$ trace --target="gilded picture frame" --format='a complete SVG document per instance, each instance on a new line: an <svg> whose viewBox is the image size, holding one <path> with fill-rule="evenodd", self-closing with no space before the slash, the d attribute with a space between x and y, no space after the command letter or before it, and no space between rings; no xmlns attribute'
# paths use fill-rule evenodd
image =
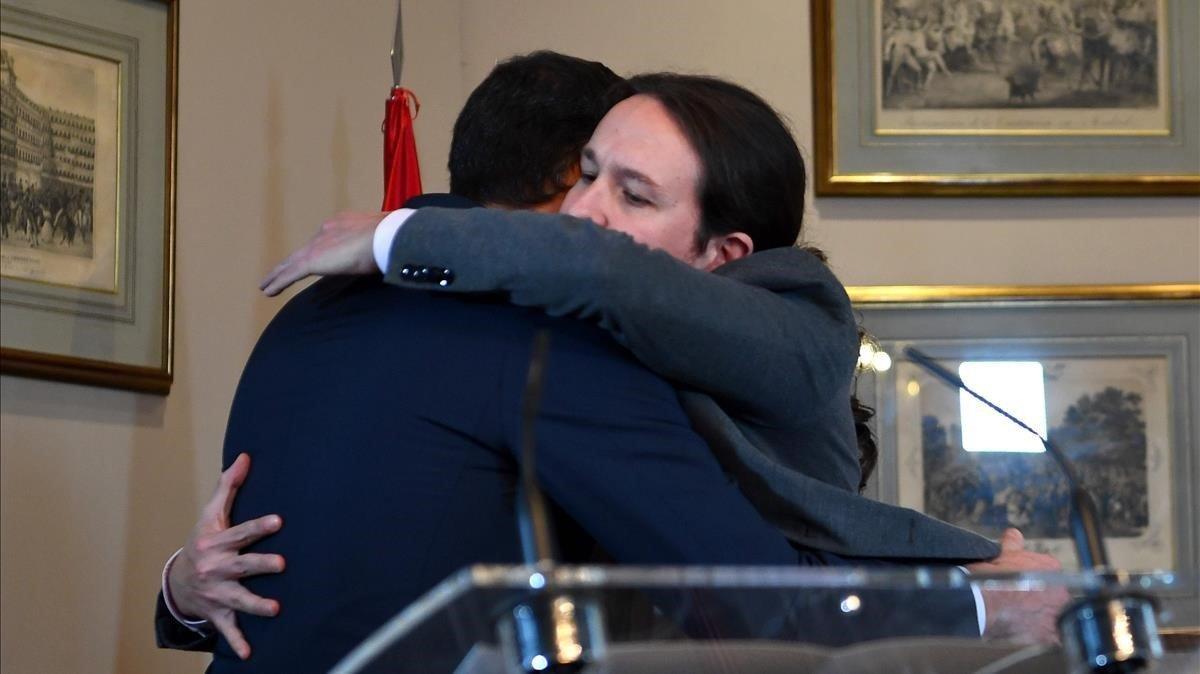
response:
<svg viewBox="0 0 1200 674"><path fill-rule="evenodd" d="M1039 303L1071 300L1081 302L1149 300L1200 300L1200 284L1176 283L1152 284L1036 285L904 285L882 286L848 286L847 291L853 303L860 308L891 305L968 304L988 303L993 304Z"/></svg>
<svg viewBox="0 0 1200 674"><path fill-rule="evenodd" d="M0 367L2 373L162 394L169 393L173 377L174 266L178 0L71 2L64 0L7 0L2 7L3 144L0 148L0 200L3 206L0 241Z"/></svg>
<svg viewBox="0 0 1200 674"><path fill-rule="evenodd" d="M974 0L812 0L815 191L820 196L1140 196L1200 195L1200 52L1192 48L1200 39L1200 4L1172 0L1135 0L1104 16L1085 15L1084 10L1027 0L981 3Z"/></svg>

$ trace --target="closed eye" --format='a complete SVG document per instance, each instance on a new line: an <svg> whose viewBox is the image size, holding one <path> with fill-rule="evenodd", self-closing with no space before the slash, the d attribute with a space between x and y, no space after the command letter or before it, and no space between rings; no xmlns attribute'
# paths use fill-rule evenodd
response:
<svg viewBox="0 0 1200 674"><path fill-rule="evenodd" d="M640 207L652 205L652 202L639 195L628 190L624 190L623 193L625 200L630 204L634 206Z"/></svg>

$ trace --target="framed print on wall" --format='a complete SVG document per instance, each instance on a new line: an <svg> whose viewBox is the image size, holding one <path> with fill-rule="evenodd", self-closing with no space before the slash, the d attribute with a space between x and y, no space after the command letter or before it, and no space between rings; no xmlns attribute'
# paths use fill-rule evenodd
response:
<svg viewBox="0 0 1200 674"><path fill-rule="evenodd" d="M166 394L172 380L177 2L166 1L103 0L85 3L56 0L8 0L0 8L0 295L0 372Z"/></svg>
<svg viewBox="0 0 1200 674"><path fill-rule="evenodd" d="M1096 497L1110 552L1122 568L1167 569L1174 567L1172 494L1169 486L1172 474L1169 393L1172 343L1112 343L1109 354L1051 355L1082 343L1027 343L1025 352L1000 358L1002 344L984 341L955 344L961 355L951 358L949 345L928 344L945 354L938 363L955 373L982 364L1000 376L1034 374L1032 393L1002 405L1046 435L1072 460L1081 485ZM1068 523L1070 503L1066 482L1058 465L1046 454L1038 439L992 418L979 419L979 408L913 363L900 358L894 365L894 391L888 392L895 405L898 503L995 539L1008 527L1020 528L1032 547L1054 555L1070 566L1074 558ZM1040 414L1020 414L1023 401L1037 403ZM971 352L987 351L995 355L966 357ZM1146 347L1165 352L1144 356Z"/></svg>
<svg viewBox="0 0 1200 674"><path fill-rule="evenodd" d="M816 186L817 195L857 196L1200 195L1200 84L1200 4L1182 0L1120 0L1110 3L1050 3L1032 0L812 0Z"/></svg>
<svg viewBox="0 0 1200 674"><path fill-rule="evenodd" d="M876 481L867 491L885 501L909 507L993 538L1009 526L1021 529L1029 547L1055 555L1069 571L1076 565L1066 519L1069 508L1065 478L1040 441L931 376L901 355L907 345L920 349L1058 445L1097 504L1112 564L1126 570L1194 570L1200 560L1196 503L1200 490L1200 441L1193 426L1200 413L1200 300L1123 301L1025 303L1021 302L863 307L862 323L892 357L891 368L864 375L857 392L876 409L880 457ZM1176 598L1188 625L1200 620L1196 596Z"/></svg>

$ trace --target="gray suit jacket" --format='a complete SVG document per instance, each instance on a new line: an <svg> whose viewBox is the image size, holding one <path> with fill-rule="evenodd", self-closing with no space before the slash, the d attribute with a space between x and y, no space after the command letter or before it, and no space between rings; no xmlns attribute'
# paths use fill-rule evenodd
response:
<svg viewBox="0 0 1200 674"><path fill-rule="evenodd" d="M711 274L696 270L662 252L649 250L627 236L569 216L487 210L421 209L406 222L393 242L386 279L393 284L442 292L504 292L513 304L542 308L549 314L591 320L609 331L642 362L676 384L692 422L760 513L797 543L847 556L914 560L967 561L994 557L1000 552L995 542L909 509L887 505L858 495L858 450L848 403L857 355L856 324L846 292L824 263L799 248L767 250L728 264Z"/></svg>

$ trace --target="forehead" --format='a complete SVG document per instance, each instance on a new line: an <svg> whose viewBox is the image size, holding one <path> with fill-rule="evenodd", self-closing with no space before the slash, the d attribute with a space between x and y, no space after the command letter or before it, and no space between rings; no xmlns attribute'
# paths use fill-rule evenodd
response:
<svg viewBox="0 0 1200 674"><path fill-rule="evenodd" d="M600 165L615 164L643 173L661 185L683 182L694 188L700 173L700 163L698 157L683 133L662 104L650 96L636 95L619 103L602 119L587 146Z"/></svg>

